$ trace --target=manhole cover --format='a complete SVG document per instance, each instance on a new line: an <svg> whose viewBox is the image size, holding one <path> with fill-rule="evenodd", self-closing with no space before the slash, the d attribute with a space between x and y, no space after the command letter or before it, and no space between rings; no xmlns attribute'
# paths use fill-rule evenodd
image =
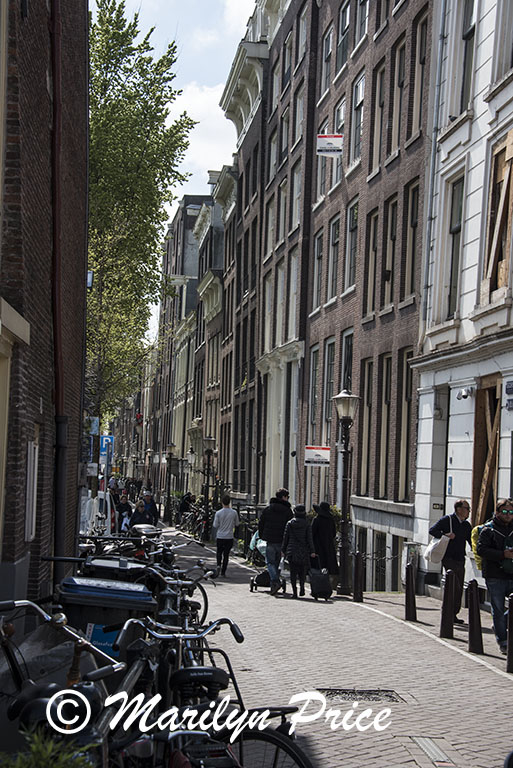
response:
<svg viewBox="0 0 513 768"><path fill-rule="evenodd" d="M328 688L318 688L317 690L325 696L329 700L356 701L391 702L405 702L394 690L384 689Z"/></svg>

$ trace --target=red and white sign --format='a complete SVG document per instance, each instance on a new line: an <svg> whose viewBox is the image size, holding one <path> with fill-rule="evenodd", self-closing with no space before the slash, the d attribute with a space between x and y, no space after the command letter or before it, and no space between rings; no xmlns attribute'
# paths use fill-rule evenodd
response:
<svg viewBox="0 0 513 768"><path fill-rule="evenodd" d="M343 150L343 134L319 134L317 137L317 156L337 156L342 154Z"/></svg>
<svg viewBox="0 0 513 768"><path fill-rule="evenodd" d="M305 446L304 466L329 466L330 462L330 447L322 446Z"/></svg>

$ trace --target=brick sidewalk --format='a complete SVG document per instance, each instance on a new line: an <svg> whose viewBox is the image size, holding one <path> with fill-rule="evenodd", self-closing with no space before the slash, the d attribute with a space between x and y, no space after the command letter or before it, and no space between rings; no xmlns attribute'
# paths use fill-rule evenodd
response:
<svg viewBox="0 0 513 768"><path fill-rule="evenodd" d="M229 654L247 705L287 704L292 694L324 688L393 691L398 701L371 701L367 694L356 698L360 702L357 712L370 707L375 715L385 707L391 707L390 726L385 732L333 730L322 720L298 727L298 740L310 756L315 768L400 768L456 766L460 768L501 768L506 755L513 747L507 701L513 692L513 676L505 673L505 658L498 653L488 613L482 613L485 656L467 654L467 626L455 627L455 640L439 640L440 602L429 597L417 597L417 624L405 623L403 594L367 593L363 605L342 597L319 603L309 597L294 601L289 594L271 597L267 589L249 593L250 570L235 560L229 566L228 577L209 587L210 619L226 615L237 622L247 638L238 646L226 630L215 637ZM354 697L340 698L335 695L327 704L343 714L351 708ZM215 560L214 553L197 549L210 562Z"/></svg>

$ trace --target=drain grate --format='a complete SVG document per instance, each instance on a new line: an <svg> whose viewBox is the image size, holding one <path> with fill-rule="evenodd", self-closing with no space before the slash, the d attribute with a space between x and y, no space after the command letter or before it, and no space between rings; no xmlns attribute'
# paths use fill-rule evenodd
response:
<svg viewBox="0 0 513 768"><path fill-rule="evenodd" d="M404 702L404 699L394 691L389 689L372 689L340 688L317 688L317 690L325 696L327 700L358 701L387 702Z"/></svg>

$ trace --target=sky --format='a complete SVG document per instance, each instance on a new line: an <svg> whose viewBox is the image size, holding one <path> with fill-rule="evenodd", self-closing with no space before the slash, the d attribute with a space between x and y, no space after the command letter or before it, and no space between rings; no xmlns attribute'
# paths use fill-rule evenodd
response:
<svg viewBox="0 0 513 768"><path fill-rule="evenodd" d="M178 57L175 67L175 88L184 92L172 105L172 115L176 117L184 110L199 123L190 134L190 145L181 169L192 174L188 181L173 191L178 200L185 194L209 194L207 170L220 170L224 164L231 164L236 140L235 126L223 116L219 103L238 44L245 34L247 22L255 7L255 0L125 0L126 16L131 18L134 12L139 12L139 28L145 32L155 26L152 38L156 56L162 54L169 42L176 41ZM170 210L171 217L177 205Z"/></svg>

